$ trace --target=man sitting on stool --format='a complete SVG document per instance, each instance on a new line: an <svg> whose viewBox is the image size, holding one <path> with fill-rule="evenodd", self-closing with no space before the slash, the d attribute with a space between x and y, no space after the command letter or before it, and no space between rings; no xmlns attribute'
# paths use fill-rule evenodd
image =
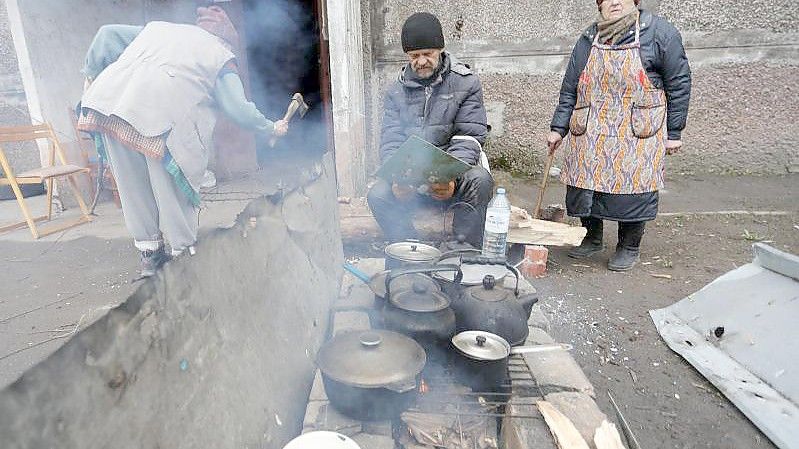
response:
<svg viewBox="0 0 799 449"><path fill-rule="evenodd" d="M394 241L418 237L411 218L417 208L428 204L456 205L453 226L454 235L464 235L467 242L479 248L482 244L483 228L487 206L491 198L494 184L491 174L479 165L481 152L488 131L481 84L478 78L469 67L444 50L444 40L441 23L433 14L417 12L406 20L402 29L402 46L410 61L402 69L397 80L388 88L385 98L381 140L381 159L384 163L411 135L416 135L474 167L453 181L420 186L405 186L379 179L368 193L368 203L387 240Z"/></svg>

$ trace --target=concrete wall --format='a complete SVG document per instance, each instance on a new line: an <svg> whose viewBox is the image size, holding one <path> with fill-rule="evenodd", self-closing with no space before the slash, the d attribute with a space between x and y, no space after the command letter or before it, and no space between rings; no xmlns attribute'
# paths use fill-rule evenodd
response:
<svg viewBox="0 0 799 449"><path fill-rule="evenodd" d="M343 256L339 231L333 158L329 152L322 160L303 169L299 187L283 192L275 190L263 199L255 200L240 214L237 225L202 239L196 256L173 261L155 278L146 282L127 301L65 344L62 348L0 393L0 432L3 449L36 448L279 448L300 432L308 393L313 379L315 355L327 332L330 303L338 296Z"/></svg>
<svg viewBox="0 0 799 449"><path fill-rule="evenodd" d="M12 0L18 5L27 51L43 119L53 125L63 142L69 144L76 138L67 110L76 105L82 95L83 76L80 72L88 49L94 35L101 25L112 23L120 23L140 25L152 20L188 21L193 18L194 2L190 0L170 1L146 0L84 0L80 1L36 0ZM80 156L75 145L68 145L69 159L80 163Z"/></svg>
<svg viewBox="0 0 799 449"><path fill-rule="evenodd" d="M0 2L0 126L7 126L22 125L30 123L30 116L28 110L27 101L20 73L12 34L5 2ZM20 144L2 144L7 156L10 160L13 168L20 171L31 169L39 166L39 156L38 149L34 143Z"/></svg>
<svg viewBox="0 0 799 449"><path fill-rule="evenodd" d="M666 17L682 31L694 75L694 88L688 126L683 136L685 146L683 154L668 159L668 173L785 173L787 165L799 158L790 124L799 119L799 105L793 80L799 61L799 8L794 0L741 2L730 0L693 1L683 0L644 0L644 6ZM596 18L595 2L589 0L491 1L454 0L445 2L426 0L361 0L369 5L371 13L363 28L370 30L373 72L368 89L372 97L373 129L379 130L380 103L385 84L394 79L403 60L399 40L401 25L405 18L417 10L436 13L442 21L449 50L476 68L483 82L490 123L494 129L489 155L495 165L522 174L539 172L543 164L543 141L556 104L559 87L571 49L580 32ZM372 133L372 168L376 166L377 133Z"/></svg>

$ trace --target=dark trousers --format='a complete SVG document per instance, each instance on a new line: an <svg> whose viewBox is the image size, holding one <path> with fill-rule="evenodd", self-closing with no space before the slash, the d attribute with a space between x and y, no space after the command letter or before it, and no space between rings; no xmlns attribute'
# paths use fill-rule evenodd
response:
<svg viewBox="0 0 799 449"><path fill-rule="evenodd" d="M381 179L368 191L368 203L387 240L395 241L418 238L417 232L413 225L412 218L418 208L425 207L453 208L454 212L453 230L454 236L465 235L465 241L478 248L482 246L483 231L487 206L493 195L494 182L490 173L481 167L474 167L456 179L455 192L452 199L443 202L437 201L426 195L415 194L407 201L401 202L394 195L389 182Z"/></svg>

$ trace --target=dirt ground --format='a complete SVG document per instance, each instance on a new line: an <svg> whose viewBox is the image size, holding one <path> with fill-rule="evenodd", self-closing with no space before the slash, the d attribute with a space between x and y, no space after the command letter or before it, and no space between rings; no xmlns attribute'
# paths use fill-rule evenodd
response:
<svg viewBox="0 0 799 449"><path fill-rule="evenodd" d="M642 244L641 263L629 273L616 273L606 270L606 264L616 244L616 223L606 223L605 234L606 251L586 260L569 259L564 248L550 248L548 275L532 282L540 292L542 306L552 325L552 332L560 341L574 344L574 356L596 388L598 404L612 418L614 413L605 393L610 389L643 448L673 448L754 449L775 447L744 415L691 366L666 346L657 332L648 312L671 305L699 289L721 275L752 260L752 244L760 240L786 252L799 253L799 175L778 177L694 177L669 180L667 189L661 192L661 212L668 214L688 212L684 215L662 217L649 224ZM530 209L534 206L539 180L515 179L501 173L495 175L498 184L508 187L513 204ZM565 189L555 181L547 192L545 204L562 203ZM742 210L785 213L781 215L710 214L698 215L694 213ZM363 247L349 251L363 252Z"/></svg>
<svg viewBox="0 0 799 449"><path fill-rule="evenodd" d="M616 243L616 223L606 223L605 236L606 251L586 260L575 260L567 257L565 248L551 248L547 275L534 283L541 293L542 305L552 325L553 334L561 341L575 344L574 355L596 388L599 406L611 416L613 412L605 391L611 391L644 448L679 448L750 449L775 447L744 415L691 366L664 344L648 314L650 310L667 307L694 292L721 275L752 260L751 244L760 240L786 252L799 253L799 175L773 178L733 178L695 177L670 180L665 191L661 193L661 211L669 213L751 210L791 212L780 216L757 216L724 214L703 216L689 215L660 218L649 225L642 244L641 263L629 273L615 273L605 269ZM498 176L499 182L510 186L517 193L513 203L531 207L533 195L518 195L526 191L537 192L530 181ZM562 202L562 186L555 186L547 197L547 203ZM658 278L653 275L669 275L671 279Z"/></svg>
<svg viewBox="0 0 799 449"><path fill-rule="evenodd" d="M551 249L548 276L535 281L557 338L575 344L575 356L597 389L600 406L611 415L605 391L611 389L644 448L715 448L722 449L767 448L774 447L741 413L688 364L667 348L657 333L647 311L671 305L727 271L751 261L751 244L763 240L782 250L799 254L799 175L778 177L680 178L669 181L668 190L661 192L661 211L666 213L749 210L788 211L788 215L760 216L729 214L659 218L646 229L640 264L630 273L611 273L604 268L612 249L581 262L567 258L563 249ZM85 237L73 240L34 242L0 240L0 359L0 388L13 381L19 374L60 347L75 329L80 329L123 300L138 286L132 283L139 261L127 238ZM498 183L508 187L514 204L530 208L535 197L537 180L519 180L497 173ZM555 183L547 194L547 203L562 202L563 188ZM605 232L608 247L615 246L615 224L609 224ZM654 275L670 275L671 279L657 279Z"/></svg>

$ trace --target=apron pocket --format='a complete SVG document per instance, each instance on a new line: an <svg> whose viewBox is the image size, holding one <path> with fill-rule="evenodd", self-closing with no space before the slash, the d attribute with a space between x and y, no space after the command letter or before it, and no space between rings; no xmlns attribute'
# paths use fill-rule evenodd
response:
<svg viewBox="0 0 799 449"><path fill-rule="evenodd" d="M631 111L631 126L633 135L638 138L643 139L649 138L657 134L663 125L666 115L666 108L664 104L652 105L639 105L633 104Z"/></svg>
<svg viewBox="0 0 799 449"><path fill-rule="evenodd" d="M590 108L590 105L574 108L569 125L569 129L572 135L577 136L585 134L587 127Z"/></svg>

